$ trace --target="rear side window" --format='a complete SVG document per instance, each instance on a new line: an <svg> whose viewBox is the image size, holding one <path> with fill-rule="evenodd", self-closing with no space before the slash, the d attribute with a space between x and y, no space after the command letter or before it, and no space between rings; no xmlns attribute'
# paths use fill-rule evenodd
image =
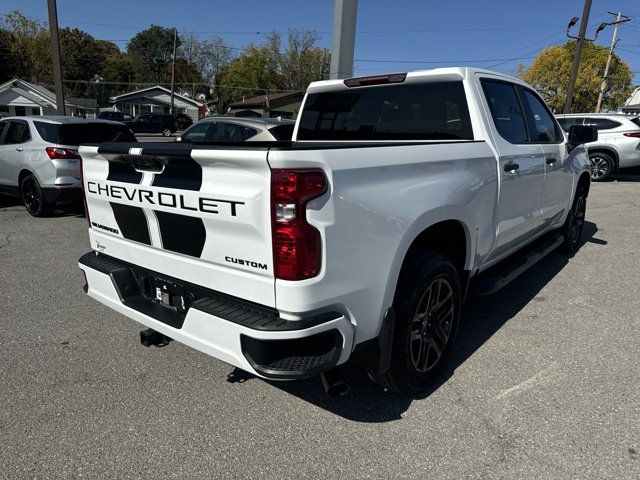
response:
<svg viewBox="0 0 640 480"><path fill-rule="evenodd" d="M640 126L640 117L636 117L634 118L630 118L630 121L637 125L639 128ZM1 133L1 128L0 131Z"/></svg>
<svg viewBox="0 0 640 480"><path fill-rule="evenodd" d="M288 124L284 125L279 125L269 129L269 132L274 136L277 141L289 141L292 139L294 127L294 124Z"/></svg>
<svg viewBox="0 0 640 480"><path fill-rule="evenodd" d="M5 137L4 144L17 144L24 143L30 140L31 138L29 127L27 122L19 121L9 121L9 125L6 132Z"/></svg>
<svg viewBox="0 0 640 480"><path fill-rule="evenodd" d="M222 122L215 122L215 129L209 129L206 140L214 142L242 142L252 137L259 132L255 129L237 124Z"/></svg>
<svg viewBox="0 0 640 480"><path fill-rule="evenodd" d="M606 130L615 128L620 126L622 124L619 122L604 118L596 118L593 117L585 119L585 125L592 125L596 126L597 130Z"/></svg>
<svg viewBox="0 0 640 480"><path fill-rule="evenodd" d="M89 143L116 142L135 142L136 138L125 125L102 123L55 124L35 121L36 130L44 140L51 143L74 146Z"/></svg>
<svg viewBox="0 0 640 480"><path fill-rule="evenodd" d="M482 80L482 85L494 122L496 128L501 137L513 144L528 143L528 137L523 112L516 93L515 86L508 83Z"/></svg>
<svg viewBox="0 0 640 480"><path fill-rule="evenodd" d="M461 82L432 82L434 83L408 84L352 88L334 92L308 94L303 110L297 134L297 140L473 140L473 133L463 86Z"/></svg>

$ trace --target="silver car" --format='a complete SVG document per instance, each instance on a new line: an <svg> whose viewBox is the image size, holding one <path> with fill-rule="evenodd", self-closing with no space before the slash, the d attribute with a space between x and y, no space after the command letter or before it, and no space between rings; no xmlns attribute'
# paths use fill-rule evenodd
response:
<svg viewBox="0 0 640 480"><path fill-rule="evenodd" d="M589 160L591 168L591 176L593 181L604 181L620 169L640 166L640 117L617 114L591 114L584 113L580 114L555 115L562 128L567 132L572 125L595 125L598 131L598 141L587 144L589 152Z"/></svg>
<svg viewBox="0 0 640 480"><path fill-rule="evenodd" d="M82 188L80 176L80 157L77 152L79 144L113 141L136 141L135 137L126 126L118 122L58 116L36 116L32 117L8 117L0 120L0 192L20 198L31 215L36 216L44 216L55 204L76 201L82 199Z"/></svg>
<svg viewBox="0 0 640 480"><path fill-rule="evenodd" d="M176 138L176 141L198 143L221 142L266 141L282 141L291 140L295 123L293 120L270 118L238 117L211 116L204 118L184 131L182 135Z"/></svg>

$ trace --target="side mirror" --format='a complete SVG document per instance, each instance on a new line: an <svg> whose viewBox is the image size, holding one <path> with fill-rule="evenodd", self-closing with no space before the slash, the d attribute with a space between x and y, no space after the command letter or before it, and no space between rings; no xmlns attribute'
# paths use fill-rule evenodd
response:
<svg viewBox="0 0 640 480"><path fill-rule="evenodd" d="M575 146L592 142L596 141L598 138L598 131L595 125L572 125L569 129L568 142L571 146Z"/></svg>

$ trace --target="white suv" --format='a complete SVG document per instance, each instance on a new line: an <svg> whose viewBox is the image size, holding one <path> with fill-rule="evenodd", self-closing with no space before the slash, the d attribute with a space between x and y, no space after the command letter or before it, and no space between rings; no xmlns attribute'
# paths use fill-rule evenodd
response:
<svg viewBox="0 0 640 480"><path fill-rule="evenodd" d="M77 151L79 145L85 143L113 141L122 141L135 142L135 138L128 127L118 122L57 116L36 116L34 117L8 117L0 121L0 192L20 198L31 215L36 216L46 215L50 208L57 203L76 201L82 199L82 187L80 177L80 157Z"/></svg>
<svg viewBox="0 0 640 480"><path fill-rule="evenodd" d="M555 115L562 128L567 132L572 125L594 125L599 133L597 141L588 144L592 180L597 181L605 180L622 168L635 167L640 166L640 117L617 114L594 114L583 113L579 114Z"/></svg>

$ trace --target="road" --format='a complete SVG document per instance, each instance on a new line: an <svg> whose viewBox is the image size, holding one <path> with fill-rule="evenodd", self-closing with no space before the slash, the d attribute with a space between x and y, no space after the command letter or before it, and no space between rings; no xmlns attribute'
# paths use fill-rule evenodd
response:
<svg viewBox="0 0 640 480"><path fill-rule="evenodd" d="M356 367L345 371L353 389L336 401L325 397L319 379L290 383L270 383L253 377L175 342L164 348L144 348L138 342L139 325L97 303L82 292L83 279L75 260L89 249L83 216L70 211L50 218L31 219L22 207L0 199L1 328L0 333L0 468L1 478L292 478L539 479L564 478L621 479L640 478L640 249L640 177L623 177L618 181L593 186L589 199L584 244L574 259L553 253L500 293L467 302L460 340L449 367L422 399L407 400L374 386Z"/></svg>

